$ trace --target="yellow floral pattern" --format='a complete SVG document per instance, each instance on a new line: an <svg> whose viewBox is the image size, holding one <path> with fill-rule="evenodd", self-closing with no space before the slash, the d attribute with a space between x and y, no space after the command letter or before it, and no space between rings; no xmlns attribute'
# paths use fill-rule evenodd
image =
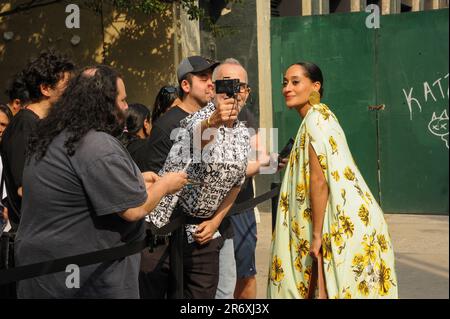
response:
<svg viewBox="0 0 450 319"><path fill-rule="evenodd" d="M337 144L332 135L331 137L330 135L329 139L329 143L331 147L332 153L333 154L338 153L338 149Z"/></svg>
<svg viewBox="0 0 450 319"><path fill-rule="evenodd" d="M347 166L344 171L344 175L346 179L350 181L354 181L355 179L355 174L351 169L351 168Z"/></svg>
<svg viewBox="0 0 450 319"><path fill-rule="evenodd" d="M348 149L344 132L335 116L325 104L316 104L308 111L299 129L282 184L271 248L271 263L267 294L269 298L308 298L313 261L309 253L312 237L313 222L310 196L309 145L313 146L328 184L328 203L326 207L322 233L322 251L327 292L329 298L398 298L398 289L393 248L384 216L382 211L365 182Z"/></svg>
<svg viewBox="0 0 450 319"><path fill-rule="evenodd" d="M337 171L335 171L331 173L333 177L333 179L337 182L339 182L340 178L339 172Z"/></svg>
<svg viewBox="0 0 450 319"><path fill-rule="evenodd" d="M304 219L305 219L310 222L312 222L312 212L311 208L306 208L303 213L303 215Z"/></svg>
<svg viewBox="0 0 450 319"><path fill-rule="evenodd" d="M323 258L326 260L330 261L332 256L332 251L331 238L330 234L325 234L323 235L322 244L322 250Z"/></svg>
<svg viewBox="0 0 450 319"><path fill-rule="evenodd" d="M281 281L284 277L284 271L282 267L282 263L280 258L276 256L275 255L272 262L271 275L270 277L273 282L280 283Z"/></svg>
<svg viewBox="0 0 450 319"><path fill-rule="evenodd" d="M369 212L367 207L365 206L367 205L362 204L359 209L358 215L366 227L369 223Z"/></svg>
<svg viewBox="0 0 450 319"><path fill-rule="evenodd" d="M297 187L297 197L296 197L300 205L302 205L304 203L305 199L305 188L304 184L298 184Z"/></svg>
<svg viewBox="0 0 450 319"><path fill-rule="evenodd" d="M285 219L284 225L287 226L287 220L286 222L287 215L289 211L289 201L287 193L282 193L280 197L280 207L284 215Z"/></svg>
<svg viewBox="0 0 450 319"><path fill-rule="evenodd" d="M310 247L310 245L308 241L304 239L300 239L300 240L297 245L296 250L297 250L297 254L302 258L308 254Z"/></svg>
<svg viewBox="0 0 450 319"><path fill-rule="evenodd" d="M326 157L323 155L319 154L318 157L319 162L321 167L323 171L326 171L327 169L327 164Z"/></svg>
<svg viewBox="0 0 450 319"><path fill-rule="evenodd" d="M300 282L297 286L297 289L299 293L302 297L304 299L308 298L307 297L308 289L305 284L304 282Z"/></svg>

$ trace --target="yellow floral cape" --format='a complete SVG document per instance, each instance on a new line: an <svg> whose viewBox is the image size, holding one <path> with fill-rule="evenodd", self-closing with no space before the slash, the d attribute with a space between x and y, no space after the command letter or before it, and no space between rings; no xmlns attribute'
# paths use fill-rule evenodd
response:
<svg viewBox="0 0 450 319"><path fill-rule="evenodd" d="M309 166L308 145L311 143L317 155L329 188L329 196L324 218L322 248L327 293L329 298L398 298L398 291L393 248L382 210L374 198L355 164L348 146L345 135L336 117L325 104L316 104L309 110L299 129L282 184L277 212L276 223L272 238L268 288L268 298L307 298L312 268L312 259L309 255L310 243L312 239L312 222L309 187Z"/></svg>

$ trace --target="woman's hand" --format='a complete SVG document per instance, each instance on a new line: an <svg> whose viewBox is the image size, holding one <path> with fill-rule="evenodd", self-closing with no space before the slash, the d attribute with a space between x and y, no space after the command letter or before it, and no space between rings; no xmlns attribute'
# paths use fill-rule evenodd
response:
<svg viewBox="0 0 450 319"><path fill-rule="evenodd" d="M282 158L280 162L278 163L278 167L277 171L279 171L285 168L289 161L289 157L285 157L287 158Z"/></svg>
<svg viewBox="0 0 450 319"><path fill-rule="evenodd" d="M162 176L159 180L160 183L164 183L164 184L166 188L166 193L171 194L175 193L176 192L181 189L184 185L186 185L188 181L187 178L187 174L184 172L171 172Z"/></svg>
<svg viewBox="0 0 450 319"><path fill-rule="evenodd" d="M313 236L313 239L310 248L310 253L309 251L310 256L316 260L318 259L321 254L322 239L321 236Z"/></svg>

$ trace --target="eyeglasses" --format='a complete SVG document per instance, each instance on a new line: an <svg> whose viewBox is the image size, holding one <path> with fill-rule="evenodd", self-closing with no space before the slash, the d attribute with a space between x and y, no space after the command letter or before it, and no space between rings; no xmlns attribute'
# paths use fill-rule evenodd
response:
<svg viewBox="0 0 450 319"><path fill-rule="evenodd" d="M248 90L250 90L250 86L247 83L241 82L240 81L239 86L240 93L244 93Z"/></svg>

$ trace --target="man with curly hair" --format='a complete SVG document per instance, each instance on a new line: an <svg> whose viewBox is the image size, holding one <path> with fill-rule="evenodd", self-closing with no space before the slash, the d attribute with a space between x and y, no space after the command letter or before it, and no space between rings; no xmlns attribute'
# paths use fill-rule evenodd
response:
<svg viewBox="0 0 450 319"><path fill-rule="evenodd" d="M176 192L187 183L186 173L176 172L159 177L153 173L142 174L126 150L116 137L122 133L124 112L127 108L125 83L117 71L108 66L100 65L86 68L70 82L64 95L50 111L46 118L40 121L35 132L30 138L26 163L23 174L23 196L21 221L16 237L15 254L17 266L30 264L112 248L144 239L144 218L166 193ZM140 253L122 258L79 267L78 277L67 283L71 278L64 271L20 281L17 286L18 298L139 298L138 278L140 258Z"/></svg>
<svg viewBox="0 0 450 319"><path fill-rule="evenodd" d="M71 74L75 68L74 63L66 57L50 49L49 51L43 51L38 57L31 59L24 69L21 72L22 80L25 85L30 103L26 108L19 111L3 134L2 144L0 149L3 165L3 171L7 195L6 205L9 213L9 218L13 232L17 229L20 218L20 214L22 194L22 176L25 160L25 152L29 137L31 133L35 128L40 120L46 117L49 111L62 94L66 87Z"/></svg>

